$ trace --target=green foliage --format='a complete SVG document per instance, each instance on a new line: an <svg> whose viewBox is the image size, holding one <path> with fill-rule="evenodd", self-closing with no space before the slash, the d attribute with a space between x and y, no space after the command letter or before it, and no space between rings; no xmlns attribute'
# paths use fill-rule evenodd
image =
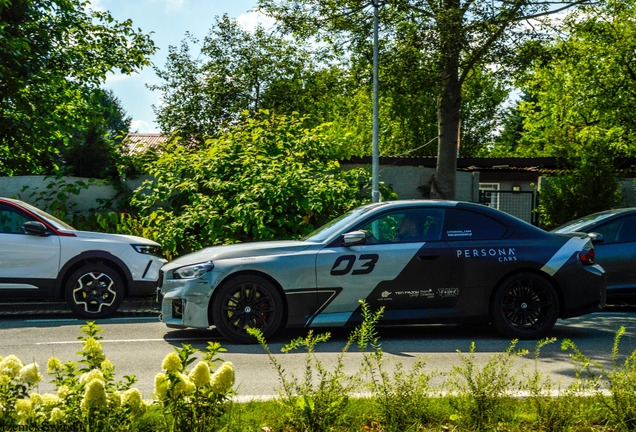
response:
<svg viewBox="0 0 636 432"><path fill-rule="evenodd" d="M280 402L286 414L283 424L293 430L314 431L325 431L346 423L345 410L349 403L349 396L362 385L360 372L349 376L344 369L344 359L350 348L355 343L363 351L370 342L378 354L380 348L375 327L383 312L383 308L372 314L367 304L360 300L363 322L352 331L345 345L337 357L336 365L332 370L328 370L324 363L314 354L317 345L330 339L330 333L314 335L313 330L308 331L307 336L293 340L282 348L281 352L288 353L304 347L307 351L305 359L305 371L302 379L286 374L281 364L272 353L260 329L248 328L248 333L256 337L260 345L266 352L277 373L282 386Z"/></svg>
<svg viewBox="0 0 636 432"><path fill-rule="evenodd" d="M218 353L227 351L218 343L209 343L202 360L188 373L187 367L196 360L193 356L198 350L187 344L167 356L163 363L164 372L158 375L154 406L150 406L143 398L139 390L132 387L136 381L135 376L124 376L123 380L115 381L115 366L105 357L100 336L102 329L92 321L79 329L83 335L79 337L83 347L78 353L80 361L63 363L55 357L50 358L47 365L47 373L52 376L56 392L43 394L36 393L37 385L43 379L36 362L25 366L16 356L0 357L0 427L19 430L71 430L104 431L154 430L179 431L215 431L215 421L224 414L234 381L234 370L231 363L225 362L212 374L211 369L219 360Z"/></svg>
<svg viewBox="0 0 636 432"><path fill-rule="evenodd" d="M77 353L82 358L77 362L70 361L64 364L58 358L50 357L47 366L47 373L53 376L53 382L56 386L56 394L42 394L27 391L43 379L36 363L22 367L13 379L20 380L25 384L12 383L6 379L11 376L12 366L22 363L11 355L5 359L0 378L3 382L0 398L4 399L3 406L16 409L4 415L0 421L3 426L22 425L36 430L57 429L126 431L130 429L132 423L145 414L147 406L138 390L131 387L137 379L133 376L125 376L123 381L114 381L115 367L104 355L98 334L103 331L93 322L88 322L79 329L85 335L78 338L83 342L83 348ZM10 403L5 399L9 393L16 396Z"/></svg>
<svg viewBox="0 0 636 432"><path fill-rule="evenodd" d="M0 78L3 84L0 89L0 175L51 174L62 164L61 155L76 133L89 130L95 115L99 110L92 101L93 93L105 79L107 73L118 71L124 74L129 74L150 63L148 57L157 50L148 36L134 29L131 20L117 21L107 12L91 10L85 0L15 0L0 4L0 37L3 41L0 50ZM100 130L93 130L100 136Z"/></svg>
<svg viewBox="0 0 636 432"><path fill-rule="evenodd" d="M469 354L465 355L458 351L462 365L453 366L447 385L455 397L451 399L451 403L457 410L457 419L462 427L471 430L491 430L500 422L510 418L505 407L511 397L511 392L518 388L519 381L517 372L512 371L516 357L527 354L527 350L515 350L517 340L513 340L505 352L492 355L483 367L479 367L475 358L476 347L475 342L471 343Z"/></svg>
<svg viewBox="0 0 636 432"><path fill-rule="evenodd" d="M303 119L297 116L275 116L263 111L255 118L245 117L242 122L207 140L204 147L194 148L177 141L149 168L156 179L156 183L148 182L133 195L132 204L138 207L141 224L156 230L150 238L159 240L171 254L178 254L207 246L257 240L295 238L309 233L329 220L367 201L360 191L368 186L369 174L365 169L342 170L337 162L340 151L339 143L327 140L321 127L308 129L303 126Z"/></svg>
<svg viewBox="0 0 636 432"><path fill-rule="evenodd" d="M617 1L611 0L590 5L567 15L563 22L562 32L554 33L554 40L539 47L543 53L523 74L520 79L521 86L531 97L519 105L519 109L524 119L524 135L515 154L522 156L551 156L571 159L583 156L591 147L601 145L607 157L632 157L635 149L634 133L636 124L631 113L635 107L632 95L636 89L635 65L632 54L636 46L636 34L633 29L633 21L636 16L636 4L632 1Z"/></svg>
<svg viewBox="0 0 636 432"><path fill-rule="evenodd" d="M158 124L165 133L176 131L184 138L202 144L206 136L214 135L231 122L239 121L244 110L253 115L263 108L282 114L291 114L301 102L298 96L304 93L301 87L311 78L312 62L300 41L282 37L259 26L252 32L245 31L236 21L225 15L217 18L203 42L199 54L190 55L190 43L195 45L199 42L188 35L179 48L170 47L165 70L155 69L163 83L149 87L162 92L162 105L155 108Z"/></svg>
<svg viewBox="0 0 636 432"><path fill-rule="evenodd" d="M384 307L372 314L366 302L360 300L363 322L354 331L353 335L358 342L359 349L364 352L369 344L372 349L370 353L365 353L362 372L369 376L368 385L371 391L379 423L388 431L405 431L427 422L429 418L429 402L434 393L429 384L434 375L425 371L427 361L420 358L413 364L410 371L405 371L402 363L397 363L391 373L388 369L388 365L383 352L376 329L377 324L383 313Z"/></svg>
<svg viewBox="0 0 636 432"><path fill-rule="evenodd" d="M282 349L287 353L303 348L307 350L304 375L298 377L288 375L258 329L250 329L268 355L282 383L281 396L270 401L239 404L228 399L233 395L234 369L232 363L222 361L217 355L226 351L219 343L209 342L199 362L195 357L199 350L186 344L166 356L156 377L152 405L143 400L138 390L132 387L137 379L132 375L115 382L115 366L106 358L102 348L101 328L90 321L80 328L82 348L78 353L80 360L64 363L52 356L47 363L47 374L53 378L55 393L38 394L36 385L44 379L36 363L25 365L15 356L0 357L0 427L9 430L163 431L330 431L436 431L457 430L538 431L629 431L635 429L636 407L636 351L623 357L618 346L626 333L624 326L616 333L609 364L585 356L570 339L562 342L562 349L571 353L576 381L564 390L556 392L550 377L544 377L537 369L541 348L554 342L555 338L538 341L534 353L534 369L528 373L513 369L515 358L527 352L515 350L516 340L503 352L493 354L484 366L476 357L474 342L468 355L459 354L461 362L449 375L441 375L448 383L433 387L430 380L437 375L426 371L426 361L418 359L408 371L399 362L391 372L382 350L376 326L383 310L371 312L366 303L361 302L363 322L351 334L332 368L328 368L317 355L317 347L330 339L330 334L308 334L292 341ZM344 357L355 343L361 351L362 365L358 371L345 372ZM366 385L372 392L366 396L356 393ZM526 391L527 397L514 397L521 391Z"/></svg>
<svg viewBox="0 0 636 432"><path fill-rule="evenodd" d="M282 386L281 395L279 401L282 405L285 416L281 423L286 427L296 430L317 432L331 429L341 424L346 424L345 409L349 402L349 396L359 385L357 376L348 376L344 371L344 357L355 340L351 336L338 357L334 370L329 370L319 358L314 355L317 344L328 341L331 335L327 333L314 335L312 329L308 332L307 336L295 339L281 349L282 352L287 353L302 347L306 348L307 352L305 363L305 371L302 379L294 375L288 376L280 363L272 353L259 329L249 328L248 333L256 337L259 343L266 352L277 373Z"/></svg>
<svg viewBox="0 0 636 432"><path fill-rule="evenodd" d="M560 431L567 430L576 424L580 418L577 403L577 398L579 387L577 383L568 387L564 390L558 389L549 377L544 377L539 370L539 357L541 349L545 346L556 342L556 338L548 338L538 341L533 354L534 364L534 368L531 374L523 373L526 380L524 385L525 389L529 394L529 398L536 413L536 426L537 430L546 431Z"/></svg>
<svg viewBox="0 0 636 432"><path fill-rule="evenodd" d="M636 350L626 356L623 362L620 361L619 347L621 339L625 336L625 327L621 326L615 335L611 358L611 368L609 369L601 362L587 357L579 350L574 342L567 339L563 341L562 346L563 351L568 350L575 366L575 374L581 381L581 387L586 390L591 391L600 404L605 414L605 421L619 430L630 431L636 427L636 395L633 390L636 386ZM611 394L608 398L604 393L605 389Z"/></svg>
<svg viewBox="0 0 636 432"><path fill-rule="evenodd" d="M203 357L189 372L188 367L196 361L195 355L199 350L186 343L180 348L175 348L176 353L170 353L164 360L162 366L163 372L158 374L155 379L155 391L153 396L162 409L165 425L168 431L212 431L217 430L216 422L225 412L235 379L233 365L229 362L225 362L212 374L212 370L221 359L217 357L218 353L227 351L218 343L209 342Z"/></svg>
<svg viewBox="0 0 636 432"><path fill-rule="evenodd" d="M120 153L120 149L124 134L128 132L131 121L131 117L125 118L125 113L118 98L114 94L113 90L105 90L97 89L90 93L88 102L94 111L86 120L85 124L79 125L65 148L60 151L60 163L62 171L67 175L87 178L112 179L118 179L125 171L125 163Z"/></svg>
<svg viewBox="0 0 636 432"><path fill-rule="evenodd" d="M618 180L612 160L603 154L602 149L595 148L593 155L586 155L576 162L573 169L565 171L553 177L548 177L545 185L541 190L540 204L538 209L541 225L547 229L556 227L571 220L596 212L612 208L620 202L622 197L618 188Z"/></svg>

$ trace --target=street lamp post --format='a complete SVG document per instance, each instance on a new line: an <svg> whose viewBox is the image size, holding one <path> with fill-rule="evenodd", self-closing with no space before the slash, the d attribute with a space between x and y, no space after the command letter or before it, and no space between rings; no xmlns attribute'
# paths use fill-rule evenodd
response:
<svg viewBox="0 0 636 432"><path fill-rule="evenodd" d="M372 0L374 12L373 35L373 110L372 143L372 202L380 202L379 179L379 117L378 94L378 71L379 55L378 40L379 4L380 0Z"/></svg>

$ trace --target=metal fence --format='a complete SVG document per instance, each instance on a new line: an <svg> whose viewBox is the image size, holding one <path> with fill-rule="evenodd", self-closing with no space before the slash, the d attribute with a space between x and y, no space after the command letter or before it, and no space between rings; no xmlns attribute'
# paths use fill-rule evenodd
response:
<svg viewBox="0 0 636 432"><path fill-rule="evenodd" d="M538 225L538 215L536 210L538 203L538 195L536 191L511 191L489 190L479 190L480 202L485 205L498 209L536 226Z"/></svg>

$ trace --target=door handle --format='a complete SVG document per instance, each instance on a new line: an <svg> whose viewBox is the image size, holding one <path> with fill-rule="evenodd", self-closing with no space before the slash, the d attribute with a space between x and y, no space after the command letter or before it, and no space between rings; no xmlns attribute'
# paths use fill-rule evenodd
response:
<svg viewBox="0 0 636 432"><path fill-rule="evenodd" d="M430 253L432 254L425 254L417 255L418 260L423 261L437 260L437 259L441 258L441 255L440 254L436 254Z"/></svg>

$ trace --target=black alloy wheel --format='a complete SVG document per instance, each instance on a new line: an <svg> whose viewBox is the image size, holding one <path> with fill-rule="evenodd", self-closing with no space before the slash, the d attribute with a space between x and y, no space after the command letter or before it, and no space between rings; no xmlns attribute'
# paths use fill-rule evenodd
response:
<svg viewBox="0 0 636 432"><path fill-rule="evenodd" d="M245 275L233 278L221 285L211 301L212 315L214 325L223 336L233 342L240 343L256 343L257 339L247 333L246 328L255 328L260 330L266 338L271 337L281 327L283 316L283 301L281 295L276 287L266 279L256 275Z"/></svg>
<svg viewBox="0 0 636 432"><path fill-rule="evenodd" d="M559 298L553 285L546 279L539 275L531 273L520 273L504 280L499 286L492 300L491 307L491 314L492 322L497 331L506 336L519 339L537 339L543 336L552 329L558 317L560 308Z"/></svg>
<svg viewBox="0 0 636 432"><path fill-rule="evenodd" d="M66 285L65 294L67 305L76 316L89 319L104 318L112 315L119 307L123 301L125 293L123 280L115 270L103 264L87 264L80 268L71 275Z"/></svg>

